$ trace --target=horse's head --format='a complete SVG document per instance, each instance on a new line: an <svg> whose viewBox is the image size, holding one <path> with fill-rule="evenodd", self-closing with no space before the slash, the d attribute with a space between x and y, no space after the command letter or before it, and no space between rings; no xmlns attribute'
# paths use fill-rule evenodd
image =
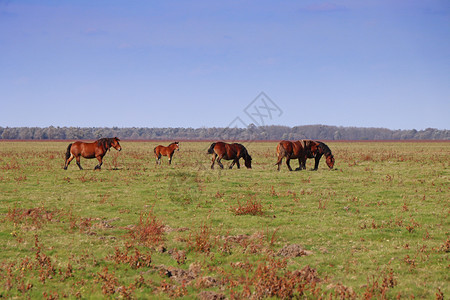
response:
<svg viewBox="0 0 450 300"><path fill-rule="evenodd" d="M116 150L121 151L122 149L119 142L120 140L119 138L115 137L111 139L111 146L115 148Z"/></svg>
<svg viewBox="0 0 450 300"><path fill-rule="evenodd" d="M328 154L330 155L326 156L326 163L327 165L331 170L334 166L335 160L333 155L332 154Z"/></svg>
<svg viewBox="0 0 450 300"><path fill-rule="evenodd" d="M251 164L252 158L247 152L245 156L244 155L245 166L249 169L253 168L251 166Z"/></svg>
<svg viewBox="0 0 450 300"><path fill-rule="evenodd" d="M179 151L179 143L177 140L175 143L174 141L175 148L173 149L177 149L175 150Z"/></svg>

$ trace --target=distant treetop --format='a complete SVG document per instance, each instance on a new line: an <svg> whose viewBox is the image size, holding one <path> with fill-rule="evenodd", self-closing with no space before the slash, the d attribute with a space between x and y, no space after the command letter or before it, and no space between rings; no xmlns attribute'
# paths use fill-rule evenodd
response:
<svg viewBox="0 0 450 300"><path fill-rule="evenodd" d="M342 127L322 125L305 125L292 127L273 125L269 126L253 126L245 128L150 128L86 127L47 127L43 128L37 127L0 127L0 139L41 140L66 140L97 139L103 137L117 136L122 139L139 140L169 140L173 139L192 140L292 140L306 139L327 140L450 140L450 130L442 130L431 128L423 130L393 130L382 128Z"/></svg>

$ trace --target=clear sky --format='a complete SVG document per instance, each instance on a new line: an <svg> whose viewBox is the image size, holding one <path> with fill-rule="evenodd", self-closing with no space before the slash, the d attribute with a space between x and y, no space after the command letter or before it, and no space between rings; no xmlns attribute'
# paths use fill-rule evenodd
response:
<svg viewBox="0 0 450 300"><path fill-rule="evenodd" d="M0 0L0 126L155 127L226 127L238 117L245 125L252 122L245 110L248 105L261 108L256 97L263 91L280 110L264 123L291 126L316 124L397 129L450 128L450 0L290 1L221 1L79 0L75 1L47 0Z"/></svg>

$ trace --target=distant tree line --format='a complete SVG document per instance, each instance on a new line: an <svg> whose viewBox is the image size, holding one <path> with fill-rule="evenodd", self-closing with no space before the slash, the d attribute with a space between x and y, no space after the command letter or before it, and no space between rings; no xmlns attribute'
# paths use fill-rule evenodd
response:
<svg viewBox="0 0 450 300"><path fill-rule="evenodd" d="M274 125L268 126L256 126L252 124L245 128L171 128L150 128L134 127L124 128L114 127L110 128L98 127L47 127L43 128L37 127L0 127L0 139L43 140L79 140L83 139L94 140L103 137L112 137L116 136L122 139L137 140L173 140L177 139L188 140L292 140L306 139L327 140L450 140L450 130L441 130L430 128L423 130L393 130L382 128L343 127L320 125L308 125L291 127Z"/></svg>

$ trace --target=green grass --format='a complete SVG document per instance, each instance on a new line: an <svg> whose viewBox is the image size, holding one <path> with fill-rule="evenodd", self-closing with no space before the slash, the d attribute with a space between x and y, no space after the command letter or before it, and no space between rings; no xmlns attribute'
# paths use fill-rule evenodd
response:
<svg viewBox="0 0 450 300"><path fill-rule="evenodd" d="M283 161L281 172L276 172L275 142L253 142L245 144L253 159L253 169L218 169L210 170L210 156L206 154L209 142L183 142L171 166L163 156L161 167L156 165L152 150L159 143L122 141L123 152L112 150L105 156L102 171L92 171L97 161L82 159L82 172L73 162L66 171L62 169L67 142L0 142L0 240L3 249L0 253L0 298L100 298L106 295L116 298L183 297L194 298L207 290L230 298L265 297L320 297L393 298L397 296L435 299L441 294L449 296L449 282L450 142L329 142L336 159L335 169L330 172L322 160L317 171L289 172ZM282 257L277 254L284 246L299 244L308 255ZM236 214L236 207L253 204L263 213ZM308 265L316 276L302 277ZM312 168L314 162L308 159L307 168ZM144 223L153 218L155 224Z"/></svg>

